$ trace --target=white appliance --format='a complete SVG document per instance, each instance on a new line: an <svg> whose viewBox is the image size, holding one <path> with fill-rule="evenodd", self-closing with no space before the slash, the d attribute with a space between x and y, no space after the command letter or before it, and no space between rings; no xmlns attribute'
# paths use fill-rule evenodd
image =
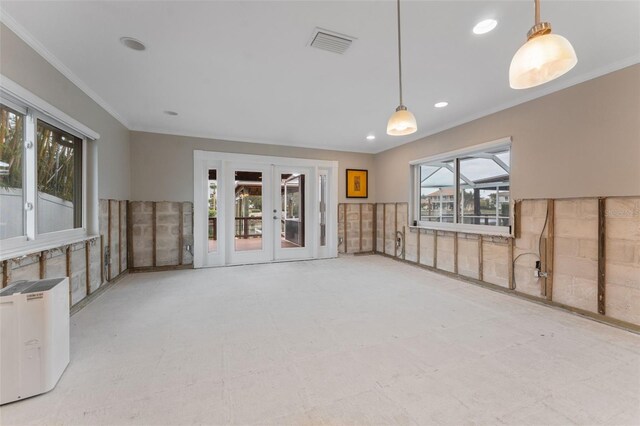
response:
<svg viewBox="0 0 640 426"><path fill-rule="evenodd" d="M50 391L55 386L69 362L70 356L69 278L57 278L34 281L20 281L12 284L0 291L0 405Z"/></svg>

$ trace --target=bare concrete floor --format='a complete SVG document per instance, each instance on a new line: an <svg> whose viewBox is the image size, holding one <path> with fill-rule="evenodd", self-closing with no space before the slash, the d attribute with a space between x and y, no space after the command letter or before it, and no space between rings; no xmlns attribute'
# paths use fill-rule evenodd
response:
<svg viewBox="0 0 640 426"><path fill-rule="evenodd" d="M72 361L56 389L47 394L0 408L2 425L27 424L348 424L640 424L640 336L376 256L364 256L329 260L130 275L72 318Z"/></svg>

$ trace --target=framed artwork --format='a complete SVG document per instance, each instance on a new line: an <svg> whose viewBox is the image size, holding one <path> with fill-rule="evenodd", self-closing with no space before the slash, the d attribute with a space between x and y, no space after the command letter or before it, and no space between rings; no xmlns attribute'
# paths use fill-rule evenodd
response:
<svg viewBox="0 0 640 426"><path fill-rule="evenodd" d="M368 198L368 170L350 169L346 169L346 198Z"/></svg>

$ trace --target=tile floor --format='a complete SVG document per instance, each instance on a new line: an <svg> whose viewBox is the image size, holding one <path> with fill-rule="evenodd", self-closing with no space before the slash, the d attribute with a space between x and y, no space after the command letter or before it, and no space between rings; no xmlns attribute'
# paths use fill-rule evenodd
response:
<svg viewBox="0 0 640 426"><path fill-rule="evenodd" d="M362 256L328 260L130 275L72 317L72 361L57 387L47 394L0 407L1 425L36 424L48 425L193 424L452 424L547 424L640 424L640 336L559 311L491 291L378 256Z"/></svg>

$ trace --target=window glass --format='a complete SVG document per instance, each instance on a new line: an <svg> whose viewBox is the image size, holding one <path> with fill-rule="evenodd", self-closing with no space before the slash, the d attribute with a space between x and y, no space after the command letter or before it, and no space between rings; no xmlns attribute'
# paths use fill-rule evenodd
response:
<svg viewBox="0 0 640 426"><path fill-rule="evenodd" d="M479 152L465 155L443 161L431 162L419 165L420 205L420 222L458 223L472 225L482 225L506 227L510 225L510 148L501 148L485 152ZM459 183L455 184L455 163L459 164ZM458 192L457 201L455 196Z"/></svg>
<svg viewBox="0 0 640 426"><path fill-rule="evenodd" d="M78 138L39 120L37 126L37 220L38 230L40 234L82 227L82 140Z"/></svg>
<svg viewBox="0 0 640 426"><path fill-rule="evenodd" d="M454 205L454 196L455 192L454 177L454 169L455 163L452 161L443 163L425 164L420 167L420 221L453 223L455 210Z"/></svg>
<svg viewBox="0 0 640 426"><path fill-rule="evenodd" d="M24 116L3 105L0 105L0 231L0 240L24 235L23 161L24 133Z"/></svg>
<svg viewBox="0 0 640 426"><path fill-rule="evenodd" d="M208 172L208 248L209 252L216 252L218 247L217 241L218 229L217 217L218 209L218 194L217 169L209 169Z"/></svg>

